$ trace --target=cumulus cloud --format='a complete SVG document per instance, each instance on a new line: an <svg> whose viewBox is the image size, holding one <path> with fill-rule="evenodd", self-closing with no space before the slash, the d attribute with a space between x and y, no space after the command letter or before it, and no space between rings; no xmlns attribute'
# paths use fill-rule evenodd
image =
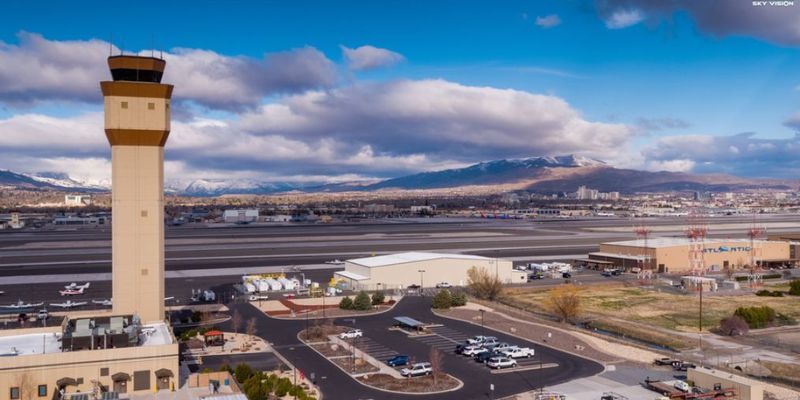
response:
<svg viewBox="0 0 800 400"><path fill-rule="evenodd" d="M174 122L166 150L168 179L211 178L228 176L232 178L305 179L356 177L390 177L416 172L460 167L479 161L499 158L574 153L605 159L622 154L634 130L626 125L588 121L561 98L514 90L468 86L440 80L426 80L358 84L331 90L292 95L229 119L199 118ZM33 114L23 114L0 120L0 157L23 156L45 159L109 159L109 150L103 131L102 113L94 112L71 117L56 118ZM2 166L27 172L50 171L71 173L70 168L87 171L93 163L83 168L68 163L60 170L54 160L49 164L26 165L22 163Z"/></svg>
<svg viewBox="0 0 800 400"><path fill-rule="evenodd" d="M345 46L341 46L343 54L349 69L356 71L375 69L394 65L405 60L404 56L400 54L387 49L375 47L370 45L365 45L355 48L349 48Z"/></svg>
<svg viewBox="0 0 800 400"><path fill-rule="evenodd" d="M784 121L784 125L790 128L792 128L800 132L800 112L797 112Z"/></svg>
<svg viewBox="0 0 800 400"><path fill-rule="evenodd" d="M281 133L293 138L313 139L336 138L342 142L370 144L377 153L411 154L417 152L460 160L475 160L548 154L576 153L607 156L609 152L622 151L621 147L634 133L626 125L587 121L561 98L516 90L469 86L441 80L402 80L382 83L364 83L323 92L318 91L289 97L278 103L263 106L259 111L243 115L241 121L243 128L251 132L264 135Z"/></svg>
<svg viewBox="0 0 800 400"><path fill-rule="evenodd" d="M542 28L547 29L560 25L562 21L561 21L560 17L556 14L553 14L542 17L543 16L537 16L535 22L536 25Z"/></svg>
<svg viewBox="0 0 800 400"><path fill-rule="evenodd" d="M610 29L623 29L635 25L644 20L644 16L640 10L634 9L620 9L612 12L605 20L606 26Z"/></svg>
<svg viewBox="0 0 800 400"><path fill-rule="evenodd" d="M174 99L192 101L208 107L224 109L238 109L257 105L264 96L280 93L289 93L331 86L337 79L335 66L322 52L310 47L266 54L260 59L242 56L225 56L209 50L177 48L163 54L168 63L163 82L177 85ZM0 102L14 104L56 100L94 102L100 102L99 81L111 79L104 59L109 55L109 43L99 40L75 41L61 41L49 40L38 34L22 32L18 35L19 41L17 45L0 42ZM118 54L119 50L114 48L113 53Z"/></svg>
<svg viewBox="0 0 800 400"><path fill-rule="evenodd" d="M701 30L717 37L733 35L746 35L785 45L795 46L800 45L800 8L796 5L787 7L770 5L754 6L754 2L742 0L705 0L701 1L689 0L598 0L597 4L598 12L609 28L620 28L638 23L644 20L650 20L657 24L661 20L671 18L675 12L684 11L691 15Z"/></svg>
<svg viewBox="0 0 800 400"><path fill-rule="evenodd" d="M796 178L800 171L800 160L797 156L800 152L800 132L789 138L779 139L758 138L752 133L741 134L724 136L698 135L689 135L665 137L643 150L643 154L651 166L679 167L694 172L721 172L740 176Z"/></svg>

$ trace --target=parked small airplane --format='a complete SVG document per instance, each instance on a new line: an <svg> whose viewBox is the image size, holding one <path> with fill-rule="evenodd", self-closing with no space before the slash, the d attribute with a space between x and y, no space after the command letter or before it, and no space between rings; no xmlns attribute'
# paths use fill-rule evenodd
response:
<svg viewBox="0 0 800 400"><path fill-rule="evenodd" d="M85 289L89 288L90 284L90 282L86 282L86 283L82 285L78 285L78 284L74 282L67 285L63 287L67 290L78 290L82 288Z"/></svg>
<svg viewBox="0 0 800 400"><path fill-rule="evenodd" d="M111 299L106 299L102 300L92 300L92 303L95 304L106 306L112 306L113 304Z"/></svg>
<svg viewBox="0 0 800 400"><path fill-rule="evenodd" d="M11 309L24 309L42 306L44 304L43 302L37 303L23 303L23 301L19 299L17 303L3 306L0 306L0 308Z"/></svg>
<svg viewBox="0 0 800 400"><path fill-rule="evenodd" d="M61 296L66 296L79 295L84 294L85 289L89 286L78 286L78 288L77 289L73 289L61 290L59 292Z"/></svg>
<svg viewBox="0 0 800 400"><path fill-rule="evenodd" d="M82 306L87 304L87 302L73 302L69 300L63 303L50 303L50 306L60 307L63 308L68 309L70 308Z"/></svg>

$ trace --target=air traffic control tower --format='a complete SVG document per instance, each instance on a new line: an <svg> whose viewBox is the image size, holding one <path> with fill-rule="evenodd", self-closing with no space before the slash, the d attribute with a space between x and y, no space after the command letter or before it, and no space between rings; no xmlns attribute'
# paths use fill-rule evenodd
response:
<svg viewBox="0 0 800 400"><path fill-rule="evenodd" d="M170 102L173 86L160 83L166 63L162 58L121 55L108 57L108 63L113 80L100 83L104 98L105 120L105 132L112 150L112 297L114 314L138 314L144 324L164 320L164 221L163 176L164 147L170 131Z"/></svg>

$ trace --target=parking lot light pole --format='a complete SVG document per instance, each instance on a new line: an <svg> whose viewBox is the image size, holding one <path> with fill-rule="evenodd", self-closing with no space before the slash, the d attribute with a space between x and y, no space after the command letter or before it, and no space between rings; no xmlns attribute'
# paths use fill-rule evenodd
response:
<svg viewBox="0 0 800 400"><path fill-rule="evenodd" d="M418 270L419 274L420 272L420 291L422 291L424 287L423 276L426 271L421 269L422 270Z"/></svg>

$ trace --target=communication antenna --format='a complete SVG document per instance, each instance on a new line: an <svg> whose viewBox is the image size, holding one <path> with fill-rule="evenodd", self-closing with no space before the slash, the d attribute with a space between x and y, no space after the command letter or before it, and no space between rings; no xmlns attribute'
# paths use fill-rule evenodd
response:
<svg viewBox="0 0 800 400"><path fill-rule="evenodd" d="M699 277L705 275L705 265L704 254L705 248L704 241L708 231L707 225L702 215L698 209L692 209L689 213L687 219L687 227L685 231L686 236L689 240L689 265L691 269L691 275Z"/></svg>
<svg viewBox="0 0 800 400"><path fill-rule="evenodd" d="M154 34L151 33L151 58L154 58L154 46L155 48L154 39Z"/></svg>
<svg viewBox="0 0 800 400"><path fill-rule="evenodd" d="M760 245L759 239L766 231L765 227L758 224L755 210L753 213L751 225L748 229L747 232L750 242L750 273L748 277L748 281L753 288L760 286L763 282L763 278L762 269L757 258L760 254L760 248L756 247Z"/></svg>
<svg viewBox="0 0 800 400"><path fill-rule="evenodd" d="M652 229L648 227L645 223L641 223L632 229L642 244L640 258L638 262L639 271L637 273L638 277L643 283L652 279L653 271L651 263L648 241Z"/></svg>

